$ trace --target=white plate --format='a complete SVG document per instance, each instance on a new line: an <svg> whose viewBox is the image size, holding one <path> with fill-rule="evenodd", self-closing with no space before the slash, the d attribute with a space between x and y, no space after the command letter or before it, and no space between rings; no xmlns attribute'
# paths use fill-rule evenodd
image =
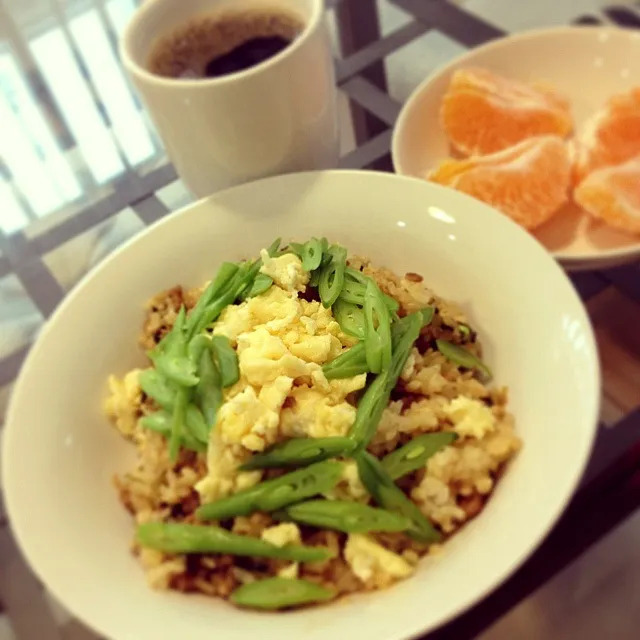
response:
<svg viewBox="0 0 640 640"><path fill-rule="evenodd" d="M508 77L525 81L549 81L571 100L577 129L614 94L627 91L640 84L640 31L603 27L563 27L525 32L491 42L459 57L424 81L407 101L396 125L393 141L393 162L398 173L422 178L444 158L450 155L449 143L439 124L440 105L454 70L472 66L484 67ZM565 215L559 214L534 234L555 257L569 270L600 269L628 263L640 258L640 237L626 235L593 220L576 208Z"/></svg>
<svg viewBox="0 0 640 640"><path fill-rule="evenodd" d="M132 240L98 267L60 306L32 349L15 388L5 427L2 467L7 506L13 529L27 558L43 582L69 610L104 636L119 640L221 639L255 640L331 640L365 634L368 640L399 640L430 631L467 608L511 574L536 547L564 509L580 477L590 451L597 421L600 386L597 352L588 317L572 285L550 255L518 226L482 203L443 187L399 176L369 172L323 172L273 178L232 189L177 212ZM196 285L209 278L221 262L256 254L279 234L287 240L323 235L400 273L409 270L422 273L431 287L465 307L481 336L498 384L508 384L524 449L504 477L483 514L447 544L441 557L423 562L414 577L384 592L351 598L331 606L284 615L268 615L239 611L219 600L149 590L141 568L128 550L134 529L112 486L112 476L130 467L133 450L106 421L100 409L109 373L122 374L143 361L137 343L146 299L173 284Z"/></svg>

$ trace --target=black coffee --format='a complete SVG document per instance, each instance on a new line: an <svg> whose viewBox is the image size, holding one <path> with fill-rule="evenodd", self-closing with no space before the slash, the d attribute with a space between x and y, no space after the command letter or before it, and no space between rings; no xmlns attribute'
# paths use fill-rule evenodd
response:
<svg viewBox="0 0 640 640"><path fill-rule="evenodd" d="M304 29L304 23L298 16L284 12L252 10L248 11L205 16L180 27L160 40L152 49L148 65L150 72L166 77L191 79L220 77L249 69L268 60L286 49Z"/></svg>

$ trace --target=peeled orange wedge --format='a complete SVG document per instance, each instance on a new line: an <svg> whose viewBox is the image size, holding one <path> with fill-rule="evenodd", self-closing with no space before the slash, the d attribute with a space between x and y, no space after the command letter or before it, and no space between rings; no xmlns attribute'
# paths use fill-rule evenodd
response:
<svg viewBox="0 0 640 640"><path fill-rule="evenodd" d="M548 220L567 202L571 178L571 164L569 150L562 138L555 136L541 136L526 140L498 153L461 160L446 160L428 176L431 181L454 188L493 206L527 229L534 229Z"/></svg>
<svg viewBox="0 0 640 640"><path fill-rule="evenodd" d="M615 96L608 101L605 106L586 123L574 144L575 156L575 183L577 184L591 172L599 168L620 164L640 155L640 87L629 92Z"/></svg>
<svg viewBox="0 0 640 640"><path fill-rule="evenodd" d="M546 86L531 86L525 83L505 78L481 68L467 68L455 72L441 106L440 116L442 126L451 143L460 151L467 155L482 155L500 151L533 136L554 135L564 138L572 132L573 124L568 100Z"/></svg>
<svg viewBox="0 0 640 640"><path fill-rule="evenodd" d="M623 231L640 234L640 155L621 165L600 169L593 172L578 186L574 193L575 201L590 214L612 226Z"/></svg>

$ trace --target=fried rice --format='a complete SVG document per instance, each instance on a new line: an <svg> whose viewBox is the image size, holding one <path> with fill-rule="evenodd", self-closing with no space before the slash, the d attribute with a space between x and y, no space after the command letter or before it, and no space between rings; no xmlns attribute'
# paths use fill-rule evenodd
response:
<svg viewBox="0 0 640 640"><path fill-rule="evenodd" d="M507 388L490 388L469 372L448 361L435 347L435 340L443 339L465 347L480 358L482 349L475 332L459 329L468 322L461 310L426 288L420 275L411 272L401 278L385 268L376 268L365 258L350 258L350 266L374 278L381 290L400 303L400 317L432 304L436 310L432 323L425 328L414 346L368 450L379 459L422 433L456 430L459 439L431 457L425 467L399 480L398 485L447 539L481 513L505 467L521 447L507 403ZM335 558L317 563L293 564L282 560L224 555L173 555L133 545L132 549L144 568L150 587L228 598L237 587L263 578L279 576L303 578L334 589L339 595L384 588L407 576L425 554L444 552L441 544L418 543L402 533L382 533L357 536L306 526L274 522L268 513L255 513L223 524L235 533L314 546L323 546L335 552ZM195 510L200 506L201 498L195 487L207 474L207 454L182 450L176 463L170 461L167 441L162 435L139 427L137 419L157 409L138 384L138 369L120 378L109 378L110 395L104 408L114 425L136 447L137 459L134 468L114 480L122 503L139 524L150 522L196 523ZM194 306L203 289L188 291L176 286L148 301L140 344L144 351L154 347L170 329L182 304L188 309ZM369 503L369 496L359 480L355 463L347 461L342 481L334 490L333 497ZM360 561L370 545L375 545L366 564ZM276 477L281 471L267 471L264 478Z"/></svg>

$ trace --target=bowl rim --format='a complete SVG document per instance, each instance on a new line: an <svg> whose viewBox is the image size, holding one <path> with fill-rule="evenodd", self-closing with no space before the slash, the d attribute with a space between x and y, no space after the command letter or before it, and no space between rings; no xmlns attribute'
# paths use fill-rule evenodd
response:
<svg viewBox="0 0 640 640"><path fill-rule="evenodd" d="M257 183L290 179L294 176L306 176L310 179L322 174L342 174L397 181L410 181L424 185L433 190L452 191L440 185L432 184L411 176L365 170L324 170L295 173L266 178L227 189L171 212L121 244L81 278L68 293L49 319L32 345L16 380L7 411L3 445L0 484L4 489L6 513L20 552L30 568L47 589L77 619L99 634L112 638L109 628L93 620L91 614L77 607L63 595L59 589L31 558L33 554L25 540L28 535L24 526L24 518L20 518L20 524L16 526L14 494L6 490L14 484L10 479L14 460L9 454L17 427L11 427L16 421L18 398L23 397L30 371L37 357L38 347L56 324L58 317L63 315L74 300L111 261L157 227L166 224L193 209L199 208L229 193L255 187ZM477 604L512 576L539 547L554 527L575 493L590 457L597 434L600 404L601 372L595 335L585 306L566 274L552 257L536 240L517 225L489 206L459 192L459 197L492 212L496 218L522 233L522 241L535 244L568 288L567 294L575 305L576 314L584 327L588 350L593 356L592 366L588 376L589 387L597 392L590 397L589 415L589 432L585 437L583 446L566 487L566 493L545 525L541 527L533 544L524 546L508 565L491 579L471 597L449 612L434 618L435 625L427 627L418 625L411 628L404 627L395 634L389 636L384 640L407 640L435 630L463 614Z"/></svg>
<svg viewBox="0 0 640 640"><path fill-rule="evenodd" d="M446 64L432 71L411 93L402 106L392 131L391 154L394 171L399 175L414 177L403 168L400 151L401 139L404 137L408 119L420 97L429 90L432 84L448 75L468 61L472 64L474 59L478 54L511 46L516 42L579 34L591 38L600 34L621 38L640 39L640 33L637 29L604 25L588 25L582 26L568 25L563 26L536 28L505 35L468 50L456 56ZM566 254L561 251L546 251L570 270L575 269L583 270L588 262L590 270L597 269L600 262L607 263L616 261L623 265L640 257L640 238L636 244L620 248L607 249L597 253L589 252Z"/></svg>

